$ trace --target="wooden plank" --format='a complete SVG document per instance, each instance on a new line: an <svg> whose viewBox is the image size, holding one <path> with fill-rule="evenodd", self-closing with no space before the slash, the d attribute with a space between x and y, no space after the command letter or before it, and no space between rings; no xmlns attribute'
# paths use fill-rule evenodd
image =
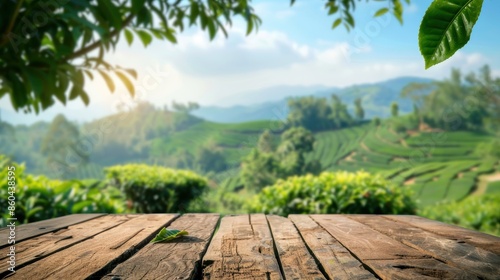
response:
<svg viewBox="0 0 500 280"><path fill-rule="evenodd" d="M348 217L369 226L377 231L390 237L404 244L414 248L456 267L473 273L485 279L494 279L500 275L500 256L488 251L473 246L469 244L457 242L419 228L412 227L407 224L399 222L375 215L349 215Z"/></svg>
<svg viewBox="0 0 500 280"><path fill-rule="evenodd" d="M449 266L433 258L429 255L401 243L388 236L376 231L365 225L341 215L311 215L312 218L335 238L382 279L431 279L437 275L445 276L446 279L474 279L475 276L457 268Z"/></svg>
<svg viewBox="0 0 500 280"><path fill-rule="evenodd" d="M203 254L207 248L220 216L219 214L186 214L173 222L169 227L174 229L187 230L189 234L179 239L173 240L167 243L148 244L136 254L126 261L120 264L110 273L102 279L193 279L196 271L201 268L201 259Z"/></svg>
<svg viewBox="0 0 500 280"><path fill-rule="evenodd" d="M15 245L16 249L16 268L17 270L28 264L32 263L59 251L63 250L103 232L119 225L136 216L114 215L103 216L74 225L67 228L35 237L21 242ZM0 278L10 273L8 270L7 255L9 248L7 247L0 250L0 259L1 263Z"/></svg>
<svg viewBox="0 0 500 280"><path fill-rule="evenodd" d="M395 260L369 260L365 261L365 264L374 269L375 273L382 276L381 279L415 280L434 280L438 279L461 280L479 279L472 275L456 269L434 259L397 259Z"/></svg>
<svg viewBox="0 0 500 280"><path fill-rule="evenodd" d="M126 259L149 242L160 229L168 224L179 215L173 214L142 214L120 225L93 237L93 238L77 244L71 247L26 266L16 271L17 272L8 279L78 279L95 278L106 273L116 264Z"/></svg>
<svg viewBox="0 0 500 280"><path fill-rule="evenodd" d="M347 279L377 279L372 273L363 268L363 265L343 246L325 230L321 227L307 215L289 215L289 219L291 219L301 234L307 245L318 260L329 277L336 280Z"/></svg>
<svg viewBox="0 0 500 280"><path fill-rule="evenodd" d="M282 279L278 262L275 257L272 236L266 218L263 214L255 214L251 215L226 216L222 218L220 226L208 248L207 252L203 258L203 278L212 280L217 279Z"/></svg>
<svg viewBox="0 0 500 280"><path fill-rule="evenodd" d="M309 253L305 244L292 222L286 218L274 215L268 215L267 217L277 250L284 277L287 279L306 279L315 280L326 279L316 264L315 260Z"/></svg>
<svg viewBox="0 0 500 280"><path fill-rule="evenodd" d="M451 239L455 239L460 242L464 242L494 253L500 256L500 237L499 237L453 225L451 225L437 221L431 220L417 216L403 215L385 215L386 218L396 221L403 222L415 227L418 227L425 230Z"/></svg>
<svg viewBox="0 0 500 280"><path fill-rule="evenodd" d="M64 216L46 220L16 226L16 242L18 242L37 236L62 229L72 225L76 224L96 218L106 214L74 214L72 215ZM9 232L9 228L2 228L0 231L0 236L8 236ZM3 238L0 241L0 248L7 246L9 246L7 238Z"/></svg>

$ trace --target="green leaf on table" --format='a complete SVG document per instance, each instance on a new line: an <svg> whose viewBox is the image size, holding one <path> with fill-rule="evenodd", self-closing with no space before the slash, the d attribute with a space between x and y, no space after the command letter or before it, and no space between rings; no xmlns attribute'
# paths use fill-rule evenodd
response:
<svg viewBox="0 0 500 280"><path fill-rule="evenodd" d="M482 8L483 0L434 0L431 4L425 14L420 27L419 34L419 43L420 51L424 58L426 69L432 66L442 62L449 58L469 41L473 27L478 19Z"/></svg>
<svg viewBox="0 0 500 280"><path fill-rule="evenodd" d="M164 227L156 236L150 243L153 243L164 242L172 240L188 234L188 232L184 230L168 229Z"/></svg>

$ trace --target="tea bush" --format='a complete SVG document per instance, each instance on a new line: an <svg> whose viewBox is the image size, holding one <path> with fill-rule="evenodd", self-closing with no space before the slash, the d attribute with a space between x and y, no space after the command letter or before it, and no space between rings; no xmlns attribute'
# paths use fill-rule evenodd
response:
<svg viewBox="0 0 500 280"><path fill-rule="evenodd" d="M453 224L472 229L500 236L500 194L489 194L485 195L468 197L459 202L443 203L427 207L419 211L419 215L423 216L427 218L441 221L447 223Z"/></svg>
<svg viewBox="0 0 500 280"><path fill-rule="evenodd" d="M38 221L76 213L122 213L125 209L124 204L125 198L118 189L105 185L100 182L84 182L75 180L65 181L51 180L43 176L35 176L30 174L26 174L24 165L12 162L5 157L0 155L0 204L5 206L5 211L2 212L2 217L1 226L5 226L7 220L10 216L7 206L14 206L15 217L19 223L25 223ZM15 200L15 205L9 205L9 197L8 180L9 175L14 175L16 184L14 194ZM8 166L15 167L14 174L8 174Z"/></svg>
<svg viewBox="0 0 500 280"><path fill-rule="evenodd" d="M122 190L131 204L131 211L142 213L185 212L193 200L201 196L207 187L207 180L193 172L182 170L175 170L158 166L150 166L142 164L130 164L106 168L106 176L110 181L111 185L115 186Z"/></svg>
<svg viewBox="0 0 500 280"><path fill-rule="evenodd" d="M279 181L274 185L263 189L248 206L250 211L262 212L281 215L285 216L289 214L324 214L328 213L375 214L415 214L415 206L408 189L397 187L379 175L372 175L364 171L353 173L340 171L342 172L325 172L317 176L310 175L294 177Z"/></svg>

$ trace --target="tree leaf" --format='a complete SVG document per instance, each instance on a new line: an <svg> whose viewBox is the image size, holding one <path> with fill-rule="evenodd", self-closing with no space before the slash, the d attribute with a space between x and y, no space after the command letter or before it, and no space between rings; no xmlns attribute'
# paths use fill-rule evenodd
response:
<svg viewBox="0 0 500 280"><path fill-rule="evenodd" d="M390 10L387 8L382 8L378 10L374 15L374 17L378 17L383 15L387 13Z"/></svg>
<svg viewBox="0 0 500 280"><path fill-rule="evenodd" d="M85 91L83 90L81 91L80 92L80 96L85 105L88 106L89 102L90 102L89 97Z"/></svg>
<svg viewBox="0 0 500 280"><path fill-rule="evenodd" d="M188 232L184 230L168 229L164 227L156 236L150 243L166 242L180 237L184 235L188 235Z"/></svg>
<svg viewBox="0 0 500 280"><path fill-rule="evenodd" d="M126 68L122 68L122 70L123 70L129 74L135 78L133 79L137 79L138 75L137 77L137 72L133 69Z"/></svg>
<svg viewBox="0 0 500 280"><path fill-rule="evenodd" d="M115 85L113 81L108 74L103 71L99 69L96 70L101 74L101 75L105 81L108 87L112 93L115 91Z"/></svg>
<svg viewBox="0 0 500 280"><path fill-rule="evenodd" d="M125 29L124 31L126 40L129 46L132 44L133 40L133 34L129 29Z"/></svg>
<svg viewBox="0 0 500 280"><path fill-rule="evenodd" d="M393 11L393 13L396 18L400 23L401 24L403 24L403 7L400 1L398 0L394 2Z"/></svg>
<svg viewBox="0 0 500 280"><path fill-rule="evenodd" d="M342 22L342 19L341 18L337 18L334 22L332 26L332 29L334 29L339 26Z"/></svg>
<svg viewBox="0 0 500 280"><path fill-rule="evenodd" d="M171 43L176 44L177 42L175 35L175 30L170 28L166 28L164 32L165 37L171 42Z"/></svg>
<svg viewBox="0 0 500 280"><path fill-rule="evenodd" d="M199 10L198 3L196 2L192 2L190 10L189 19L189 24L192 25L194 24L199 14Z"/></svg>
<svg viewBox="0 0 500 280"><path fill-rule="evenodd" d="M420 51L424 58L425 62L425 69L442 62L449 58L469 41L472 30L480 14L483 2L483 0L434 0L426 12L422 21L419 32L419 43Z"/></svg>
<svg viewBox="0 0 500 280"><path fill-rule="evenodd" d="M131 9L132 13L136 13L140 11L143 7L144 9L145 0L132 0L132 4Z"/></svg>
<svg viewBox="0 0 500 280"><path fill-rule="evenodd" d="M147 32L143 30L136 30L136 34L138 35L142 42L145 47L147 47L151 42L153 38L152 39L152 35Z"/></svg>
<svg viewBox="0 0 500 280"><path fill-rule="evenodd" d="M135 93L135 89L134 86L127 76L122 73L118 71L115 71L115 73L121 80L128 90L132 97L133 97Z"/></svg>

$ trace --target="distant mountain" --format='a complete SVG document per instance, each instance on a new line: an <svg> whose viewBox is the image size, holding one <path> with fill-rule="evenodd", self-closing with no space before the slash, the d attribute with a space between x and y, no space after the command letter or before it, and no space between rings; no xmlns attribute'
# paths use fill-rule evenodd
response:
<svg viewBox="0 0 500 280"><path fill-rule="evenodd" d="M384 118L390 116L390 103L397 102L400 108L400 113L407 113L413 110L412 100L400 97L401 90L407 85L414 82L425 83L432 82L433 80L424 78L414 77L401 77L385 81L371 84L355 85L340 89L339 88L313 87L273 87L253 92L248 92L244 95L255 98L256 94L264 103L248 105L239 105L227 107L213 106L202 107L198 110L193 112L194 115L215 122L234 123L259 120L279 120L285 118L288 112L287 105L287 99L292 97L309 96L324 97L328 98L335 93L352 109L354 100L358 97L362 99L362 103L365 110L365 118L372 118L376 116ZM275 99L280 95L282 99ZM290 94L284 95L285 91Z"/></svg>
<svg viewBox="0 0 500 280"><path fill-rule="evenodd" d="M309 95L328 90L333 90L333 88L319 85L312 86L288 85L279 85L252 91L246 91L239 93L233 94L230 96L215 100L216 108L230 106L237 107L235 104L243 106L251 106L263 103L274 102L280 101L291 96L298 96Z"/></svg>

